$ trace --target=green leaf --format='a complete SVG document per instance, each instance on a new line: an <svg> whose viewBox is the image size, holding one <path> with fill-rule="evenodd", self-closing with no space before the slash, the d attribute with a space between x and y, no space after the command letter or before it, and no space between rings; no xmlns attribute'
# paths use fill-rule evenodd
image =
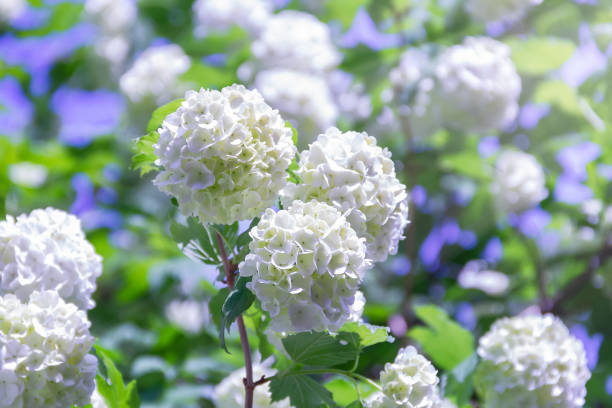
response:
<svg viewBox="0 0 612 408"><path fill-rule="evenodd" d="M534 37L532 36L525 40L516 38L506 41L512 51L512 58L519 73L530 75L541 75L556 69L560 67L573 53L575 49L575 45L571 41L554 38L542 37Z"/></svg>
<svg viewBox="0 0 612 408"><path fill-rule="evenodd" d="M360 347L362 348L383 342L392 342L395 340L389 334L390 331L389 327L372 325L367 323L353 322L349 322L344 324L340 330L341 334L343 332L354 333L358 335L360 340Z"/></svg>
<svg viewBox="0 0 612 408"><path fill-rule="evenodd" d="M272 397L272 401L281 401L289 396L292 406L303 408L320 408L324 403L331 407L337 407L330 391L307 375L287 375L289 376L279 377L275 376L270 382L270 389Z"/></svg>
<svg viewBox="0 0 612 408"><path fill-rule="evenodd" d="M533 100L537 103L546 103L556 107L562 111L571 115L582 116L583 112L580 106L579 97L576 91L560 80L541 82L534 91Z"/></svg>
<svg viewBox="0 0 612 408"><path fill-rule="evenodd" d="M147 133L156 132L161 127L163 122L167 116L171 113L175 112L185 99L180 98L172 101L156 109L152 114L152 116L147 125L146 129Z"/></svg>
<svg viewBox="0 0 612 408"><path fill-rule="evenodd" d="M133 150L134 154L132 158L132 169L140 171L140 175L142 176L157 169L158 167L155 163L157 156L154 152L153 145L159 140L159 135L156 131L152 131L134 141Z"/></svg>
<svg viewBox="0 0 612 408"><path fill-rule="evenodd" d="M434 305L428 305L415 308L415 313L428 327L418 326L409 331L408 335L419 342L423 349L436 364L443 369L448 370L452 370L463 361L474 353L474 339L470 332L466 330L450 319L446 312Z"/></svg>
<svg viewBox="0 0 612 408"><path fill-rule="evenodd" d="M234 288L228 295L223 304L221 311L220 328L219 333L221 345L227 352L227 349L225 343L225 331L229 331L231 325L239 315L246 311L251 305L255 299L255 295L251 291L246 288L246 283L250 282L251 278L240 277L235 284Z"/></svg>
<svg viewBox="0 0 612 408"><path fill-rule="evenodd" d="M473 384L472 377L478 363L478 358L476 353L474 353L454 368L447 377L447 383L444 391L446 396L452 396L455 403L459 406L470 403L469 402L473 393Z"/></svg>
<svg viewBox="0 0 612 408"><path fill-rule="evenodd" d="M360 401L358 399L360 396L364 398L377 390L369 383L358 381L353 382L342 376L336 376L323 385L332 393L333 397L337 404L343 407L346 406L356 406L361 407L361 405L350 405ZM357 391L357 386L359 389L359 394Z"/></svg>
<svg viewBox="0 0 612 408"><path fill-rule="evenodd" d="M327 333L321 332L304 332L285 337L282 341L286 351L291 357L294 362L314 366L324 366L328 367L348 362L354 360L359 352L348 342L340 338L333 337Z"/></svg>
<svg viewBox="0 0 612 408"><path fill-rule="evenodd" d="M464 175L478 180L487 181L489 177L486 172L481 158L476 152L464 151L462 152L447 154L442 157L440 164L443 169L447 171Z"/></svg>
<svg viewBox="0 0 612 408"><path fill-rule="evenodd" d="M121 374L108 354L103 348L96 346L95 349L97 354L105 366L108 377L107 379L99 374L95 377L98 390L107 404L109 408L138 408L140 405L139 397L137 393L136 385L135 381L130 382L126 388Z"/></svg>
<svg viewBox="0 0 612 408"><path fill-rule="evenodd" d="M354 401L348 405L347 406L346 408L362 408L364 407L360 400L355 400L357 401Z"/></svg>
<svg viewBox="0 0 612 408"><path fill-rule="evenodd" d="M209 88L213 87L220 88L230 85L236 81L236 78L230 70L217 68L198 61L192 61L190 68L178 78L180 81L192 83L191 84L193 88L198 88L200 87Z"/></svg>
<svg viewBox="0 0 612 408"><path fill-rule="evenodd" d="M170 232L174 240L178 243L182 250L189 252L204 262L210 264L218 264L221 262L217 254L214 243L212 241L213 238L208 229L199 222L197 218L193 217L187 217L187 225L179 223L173 220L170 226Z"/></svg>
<svg viewBox="0 0 612 408"><path fill-rule="evenodd" d="M297 147L298 139L298 133L297 131L289 121L285 121L285 126L290 128L292 131L292 138L294 145L296 145Z"/></svg>

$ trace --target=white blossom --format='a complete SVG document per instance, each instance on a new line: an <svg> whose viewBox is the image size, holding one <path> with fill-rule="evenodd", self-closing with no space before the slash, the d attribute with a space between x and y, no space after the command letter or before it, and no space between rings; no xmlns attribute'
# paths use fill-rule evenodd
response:
<svg viewBox="0 0 612 408"><path fill-rule="evenodd" d="M211 32L222 32L226 31L234 25L238 26L253 34L258 33L266 23L270 16L273 10L273 4L268 0L197 0L193 6L195 29L196 36L204 36Z"/></svg>
<svg viewBox="0 0 612 408"><path fill-rule="evenodd" d="M508 276L504 273L488 269L487 262L482 260L472 260L466 264L459 274L457 280L460 286L467 289L478 289L490 295L502 295L507 291L510 283Z"/></svg>
<svg viewBox="0 0 612 408"><path fill-rule="evenodd" d="M296 200L287 209L276 212L271 209L266 210L257 226L249 232L253 239L249 247L251 252L239 266L240 276L252 276L252 281L246 285L261 302L262 308L270 314L271 320L270 326L273 330L286 333L316 330L337 330L349 319L357 290L369 263L365 258L365 246L363 238L359 238L346 219L338 210L324 203L312 201L306 203Z"/></svg>
<svg viewBox="0 0 612 408"><path fill-rule="evenodd" d="M332 42L329 27L314 16L308 13L292 10L286 10L272 16L267 22L259 37L252 43L251 50L258 63L267 67L294 69L308 72L319 73L332 70L340 63L341 56Z"/></svg>
<svg viewBox="0 0 612 408"><path fill-rule="evenodd" d="M547 197L548 193L545 184L545 174L543 169L534 156L520 151L506 150L501 153L496 162L495 167L495 171L494 182L491 189L501 209L505 211L516 212L522 212L535 206Z"/></svg>
<svg viewBox="0 0 612 408"><path fill-rule="evenodd" d="M109 408L106 402L102 396L99 392L97 386L96 387L92 395L91 396L91 402L92 408Z"/></svg>
<svg viewBox="0 0 612 408"><path fill-rule="evenodd" d="M86 0L84 7L84 11L87 18L97 25L99 33L95 46L98 54L116 64L121 63L128 54L130 46L129 34L137 18L137 6L135 0Z"/></svg>
<svg viewBox="0 0 612 408"><path fill-rule="evenodd" d="M173 323L182 328L186 331L192 333L199 333L204 325L208 320L208 304L204 302L200 302L193 300L186 300L182 301L178 300L173 300L165 307L165 314L168 320Z"/></svg>
<svg viewBox="0 0 612 408"><path fill-rule="evenodd" d="M493 1L487 0L467 0L466 5L466 10L470 16L474 19L485 23L490 22L503 21L512 23L522 19L528 12L532 8L540 4L543 0L497 0Z"/></svg>
<svg viewBox="0 0 612 408"><path fill-rule="evenodd" d="M337 70L330 73L327 81L332 94L334 97L337 108L341 116L353 121L368 119L372 112L372 103L370 95L366 92L365 87L362 83L354 81L353 76L341 70Z"/></svg>
<svg viewBox="0 0 612 408"><path fill-rule="evenodd" d="M26 10L28 6L28 2L25 0L2 0L0 3L0 21L10 22L12 20L17 17Z"/></svg>
<svg viewBox="0 0 612 408"><path fill-rule="evenodd" d="M585 385L590 377L585 353L582 343L572 336L561 320L552 315L528 315L498 319L490 329L480 340L477 352L481 359L475 375L475 385L477 391L483 400L482 406L486 408L511 408L519 407L534 408L538 407L561 408L583 407L585 401L586 389Z"/></svg>
<svg viewBox="0 0 612 408"><path fill-rule="evenodd" d="M373 394L366 402L366 408L441 408L442 402L439 395L437 371L427 359L418 353L414 347L409 346L399 350L394 362L385 364L384 370L380 373L380 381L383 391Z"/></svg>
<svg viewBox="0 0 612 408"><path fill-rule="evenodd" d="M299 184L288 184L281 194L281 199L286 205L294 200L308 201L313 199L328 203L344 213L358 235L366 239L368 258L374 261L384 261L388 255L397 253L398 243L408 222L408 198L405 186L397 179L390 151L377 146L375 138L364 133L350 132L341 133L337 128L330 128L310 145L309 149L300 154L299 168L295 172L304 182Z"/></svg>
<svg viewBox="0 0 612 408"><path fill-rule="evenodd" d="M191 65L190 59L178 45L174 44L155 46L147 48L136 60L133 65L120 79L120 87L133 103L139 103L147 99L152 99L159 104L165 103L179 96L185 91L184 86L180 84L179 76L187 71Z"/></svg>
<svg viewBox="0 0 612 408"><path fill-rule="evenodd" d="M12 182L26 187L37 188L44 184L48 175L48 169L43 165L27 162L21 162L9 165L9 177Z"/></svg>
<svg viewBox="0 0 612 408"><path fill-rule="evenodd" d="M518 111L518 100L521 90L521 81L510 58L510 49L507 45L487 37L467 37L462 44L450 47L443 52L436 62L435 73L436 83L434 93L434 103L438 105L444 125L450 128L471 131L501 130L507 126L516 118Z"/></svg>
<svg viewBox="0 0 612 408"><path fill-rule="evenodd" d="M363 321L362 317L366 303L366 299L362 291L357 291L355 294L355 299L351 307L351 311L349 316L347 320L351 322L361 322Z"/></svg>
<svg viewBox="0 0 612 408"><path fill-rule="evenodd" d="M23 301L27 300L33 291L56 290L64 300L84 309L91 309L95 304L91 297L96 288L96 280L102 271L102 259L95 251L93 246L87 241L79 219L60 210L48 208L33 210L29 215L23 214L15 218L9 215L5 221L0 222L0 295L13 294Z"/></svg>
<svg viewBox="0 0 612 408"><path fill-rule="evenodd" d="M97 364L96 358L89 353L95 339L89 333L90 324L87 319L86 312L78 309L74 304L65 303L55 291L33 292L27 303L22 303L15 295L9 294L0 297L0 407L21 408L65 408L74 405L80 406L88 404L93 391Z"/></svg>
<svg viewBox="0 0 612 408"><path fill-rule="evenodd" d="M260 71L256 76L255 86L271 106L279 110L285 119L292 119L297 125L302 142L304 138L311 140L318 134L336 123L339 112L327 83L323 77L311 73L285 69L272 69Z"/></svg>
<svg viewBox="0 0 612 408"><path fill-rule="evenodd" d="M245 391L243 381L246 369L242 368L235 371L228 376L214 388L214 399L217 407L230 408L240 408L244 407ZM271 395L268 382L255 388L253 399L253 408L292 408L289 398L276 402L272 402ZM263 376L269 377L276 374L276 370L270 368L268 363L264 362L260 364L253 364L253 379L259 379Z"/></svg>
<svg viewBox="0 0 612 408"><path fill-rule="evenodd" d="M163 168L153 182L158 188L176 198L181 212L185 215L196 215L204 223L230 224L235 221L249 219L260 215L263 210L273 205L281 188L286 184L286 171L296 152L292 139L292 131L285 124L278 112L266 104L259 92L248 90L243 85L234 85L218 90L187 91L185 100L177 110L166 117L159 131L159 140L153 147L158 159L157 164Z"/></svg>

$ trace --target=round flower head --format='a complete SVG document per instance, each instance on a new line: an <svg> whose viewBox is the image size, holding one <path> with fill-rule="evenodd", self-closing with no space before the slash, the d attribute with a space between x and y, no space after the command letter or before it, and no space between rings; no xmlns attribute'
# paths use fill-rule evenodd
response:
<svg viewBox="0 0 612 408"><path fill-rule="evenodd" d="M189 69L191 62L189 58L178 45L170 44L148 48L139 56L132 66L120 79L120 88L133 102L139 103L151 97L158 104L165 103L180 95L185 89L178 85L180 75Z"/></svg>
<svg viewBox="0 0 612 408"><path fill-rule="evenodd" d="M230 408L244 408L245 390L243 382L245 375L245 369L242 368L233 372L218 384L214 390L214 399L217 407ZM271 393L269 389L269 382L255 388L253 398L253 408L292 408L289 398L276 402L272 402ZM263 376L270 377L276 374L276 370L270 368L268 363L265 362L253 365L253 378L258 379Z"/></svg>
<svg viewBox="0 0 612 408"><path fill-rule="evenodd" d="M195 33L199 36L206 36L210 31L223 32L236 25L250 33L256 34L260 31L270 17L274 5L268 0L198 0L193 4L194 19L196 24Z"/></svg>
<svg viewBox="0 0 612 408"><path fill-rule="evenodd" d="M23 214L15 218L8 216L5 221L0 222L0 295L13 294L25 302L33 291L54 290L67 302L74 303L78 308L91 309L95 304L91 297L96 288L96 280L102 271L102 259L87 240L81 228L80 220L74 216L52 208L34 210L29 215Z"/></svg>
<svg viewBox="0 0 612 408"><path fill-rule="evenodd" d="M366 256L373 261L384 261L389 253L395 254L404 229L408 222L408 200L405 186L398 181L390 152L376 145L376 139L364 133L352 132L341 133L337 128L330 128L310 145L309 149L300 154L299 168L295 173L303 180L301 184L289 184L281 193L282 202L287 204L296 199L306 201L313 199L330 204L345 214L348 220L359 236L366 238L367 250Z"/></svg>
<svg viewBox="0 0 612 408"><path fill-rule="evenodd" d="M542 2L542 0L498 0L494 1L486 0L467 0L466 5L466 9L469 15L474 19L485 23L490 22L502 21L511 23L522 19L532 7L536 6Z"/></svg>
<svg viewBox="0 0 612 408"><path fill-rule="evenodd" d="M289 208L276 213L271 209L266 210L258 225L249 232L253 239L249 247L251 252L239 266L240 276L252 276L252 281L246 285L261 302L262 308L270 314L272 330L283 332L338 330L351 316L356 293L365 271L370 266L365 257L365 245L339 211L327 204L314 201L306 203L297 200Z"/></svg>
<svg viewBox="0 0 612 408"><path fill-rule="evenodd" d="M501 153L496 162L494 182L492 186L492 192L495 196L502 210L510 212L521 212L529 209L538 204L547 197L548 192L545 186L545 176L543 168L532 155L518 151L509 150Z"/></svg>
<svg viewBox="0 0 612 408"><path fill-rule="evenodd" d="M341 56L332 43L331 36L328 26L320 21L313 15L303 12L291 10L286 10L272 16L267 22L258 39L252 43L251 51L260 64L270 67L286 68L312 72L314 73L328 71L336 67L340 62Z"/></svg>
<svg viewBox="0 0 612 408"><path fill-rule="evenodd" d="M2 0L0 3L0 22L4 21L10 23L13 19L18 17L26 10L28 6L28 2L25 0Z"/></svg>
<svg viewBox="0 0 612 408"><path fill-rule="evenodd" d="M127 55L130 47L129 32L137 18L138 9L135 0L86 0L84 7L85 15L99 28L99 35L95 45L97 53L114 63L119 63L123 61Z"/></svg>
<svg viewBox="0 0 612 408"><path fill-rule="evenodd" d="M510 49L507 45L487 37L467 37L462 44L450 47L438 58L435 69L435 86L433 99L446 127L467 131L501 130L508 125L516 118L518 111L518 100L521 89L521 81L510 58Z"/></svg>
<svg viewBox="0 0 612 408"><path fill-rule="evenodd" d="M572 336L561 320L552 315L530 315L499 319L480 340L477 352L481 359L475 374L475 388L483 400L483 408L507 408L514 407L537 408L541 407L558 408L577 408L585 405L586 383L590 377L584 348L581 342Z"/></svg>
<svg viewBox="0 0 612 408"><path fill-rule="evenodd" d="M400 349L394 362L385 364L384 370L379 374L383 393L386 398L379 398L385 403L373 406L378 407L435 408L440 407L441 401L439 396L437 371L427 359L418 353L413 346Z"/></svg>
<svg viewBox="0 0 612 408"><path fill-rule="evenodd" d="M338 109L331 94L327 83L322 77L308 73L292 70L278 69L260 71L255 78L255 87L260 91L267 102L273 107L279 109L283 116L296 122L302 140L307 138L310 142L317 134L334 125L338 116Z"/></svg>
<svg viewBox="0 0 612 408"><path fill-rule="evenodd" d="M33 292L28 302L23 303L15 296L11 294L0 297L0 407L23 408L43 407L48 408L66 408L74 405L81 406L88 404L93 391L97 365L97 359L89 353L95 339L89 334L89 323L85 311L80 310L73 304L65 303L55 291Z"/></svg>
<svg viewBox="0 0 612 408"><path fill-rule="evenodd" d="M292 130L287 127L278 112L266 104L259 92L248 90L243 85L234 85L218 90L187 91L183 104L176 111L167 116L159 130L159 140L153 147L162 169L153 182L161 190L177 198L180 212L186 215L196 215L204 223L230 224L235 221L249 219L260 215L263 210L273 205L279 191L286 183L286 171L296 152L292 139Z"/></svg>

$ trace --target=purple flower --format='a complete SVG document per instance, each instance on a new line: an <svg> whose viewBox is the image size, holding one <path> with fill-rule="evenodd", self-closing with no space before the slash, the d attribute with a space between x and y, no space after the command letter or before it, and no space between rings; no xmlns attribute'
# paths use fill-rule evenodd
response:
<svg viewBox="0 0 612 408"><path fill-rule="evenodd" d="M408 327L406 321L401 315L397 314L389 317L388 321L387 323L389 327L392 334L397 337L403 337L406 333Z"/></svg>
<svg viewBox="0 0 612 408"><path fill-rule="evenodd" d="M438 227L434 227L424 241L419 250L419 256L425 267L429 270L435 270L439 265L439 259L440 253L445 243L444 237L440 234L440 230Z"/></svg>
<svg viewBox="0 0 612 408"><path fill-rule="evenodd" d="M537 237L543 232L544 228L550 224L552 217L548 212L538 207L536 207L522 213L522 214L509 217L509 222L523 234L528 237L533 238Z"/></svg>
<svg viewBox="0 0 612 408"><path fill-rule="evenodd" d="M607 58L599 49L591 33L587 23L582 23L579 29L580 46L576 49L574 53L564 64L560 69L559 74L562 80L569 85L573 87L578 87L593 74L606 68L607 64Z"/></svg>
<svg viewBox="0 0 612 408"><path fill-rule="evenodd" d="M467 249L473 248L477 242L476 234L472 231L466 230L462 231L455 219L446 219L439 225L434 226L424 241L419 250L419 257L426 268L431 271L436 270L439 266L440 253L445 244L458 244Z"/></svg>
<svg viewBox="0 0 612 408"><path fill-rule="evenodd" d="M538 104L534 103L526 103L521 107L518 120L520 125L523 129L530 130L535 128L538 124L541 119L545 117L549 114L551 110L550 105L543 103Z"/></svg>
<svg viewBox="0 0 612 408"><path fill-rule="evenodd" d="M475 247L478 241L477 236L473 231L469 230L462 230L460 233L458 240L458 244L463 248L466 249L471 249Z"/></svg>
<svg viewBox="0 0 612 408"><path fill-rule="evenodd" d="M411 269L411 262L409 258L403 255L395 256L391 262L391 269L393 273L399 276L403 276L408 274Z"/></svg>
<svg viewBox="0 0 612 408"><path fill-rule="evenodd" d="M612 396L612 375L610 375L607 379L605 384L605 388L607 393Z"/></svg>
<svg viewBox="0 0 612 408"><path fill-rule="evenodd" d="M102 187L100 188L99 188L96 194L96 198L99 202L110 205L115 204L118 200L118 194L113 188L107 187Z"/></svg>
<svg viewBox="0 0 612 408"><path fill-rule="evenodd" d="M601 147L597 144L590 142L583 142L575 145L566 147L559 150L556 156L556 160L563 168L564 174L578 181L584 181L587 177L586 166L590 163L598 158L601 154Z"/></svg>
<svg viewBox="0 0 612 408"><path fill-rule="evenodd" d="M609 181L612 180L612 165L609 165L601 163L597 165L597 172L601 177L605 178Z"/></svg>
<svg viewBox="0 0 612 408"><path fill-rule="evenodd" d="M487 36L494 37L498 37L505 33L506 32L508 28L507 26L504 22L500 21L495 21L497 22L493 22L487 23L485 29Z"/></svg>
<svg viewBox="0 0 612 408"><path fill-rule="evenodd" d="M542 252L546 256L550 256L554 254L557 250L559 246L561 240L559 232L555 230L545 230L537 237L536 241L538 246Z"/></svg>
<svg viewBox="0 0 612 408"><path fill-rule="evenodd" d="M556 201L572 205L579 204L593 197L593 193L590 188L582 184L572 177L562 174L558 178L555 186L554 197Z"/></svg>
<svg viewBox="0 0 612 408"><path fill-rule="evenodd" d="M7 76L7 77L0 79L0 134L12 136L17 136L21 134L30 122L34 114L34 109L32 104L23 92L19 83L15 78Z"/></svg>
<svg viewBox="0 0 612 408"><path fill-rule="evenodd" d="M364 7L360 7L357 12L350 28L340 40L341 47L352 48L361 43L372 49L377 51L389 48L393 48L399 46L401 42L401 37L397 34L382 33L378 31L375 24Z"/></svg>
<svg viewBox="0 0 612 408"><path fill-rule="evenodd" d="M585 326L579 324L575 324L570 330L571 334L577 338L581 341L584 347L586 353L587 361L587 365L590 370L593 370L597 364L598 360L598 356L600 347L603 341L603 335L600 333L596 333L592 335L594 336L589 336L588 332Z"/></svg>
<svg viewBox="0 0 612 408"><path fill-rule="evenodd" d="M53 33L44 37L27 37L19 38L11 33L0 36L0 59L9 65L23 65L32 76L31 90L34 94L39 95L47 91L49 86L49 71L56 62L69 56L77 49L90 43L95 36L96 29L92 25L80 24L63 32Z"/></svg>
<svg viewBox="0 0 612 408"><path fill-rule="evenodd" d="M459 324L469 331L474 330L477 324L477 318L474 309L470 303L466 302L462 302L457 306L455 314L455 318Z"/></svg>
<svg viewBox="0 0 612 408"><path fill-rule="evenodd" d="M121 177L122 171L121 167L116 164L109 164L104 167L103 172L105 179L111 182L115 182L119 181L120 177Z"/></svg>
<svg viewBox="0 0 612 408"><path fill-rule="evenodd" d="M487 243L481 255L484 260L491 264L496 264L502 258L503 254L503 245L499 237L495 236L490 239Z"/></svg>
<svg viewBox="0 0 612 408"><path fill-rule="evenodd" d="M76 194L75 200L70 208L70 212L76 215L80 215L85 212L95 208L95 187L89 176L83 173L76 173L71 180L71 185Z"/></svg>
<svg viewBox="0 0 612 408"><path fill-rule="evenodd" d="M86 230L90 230L102 228L107 228L111 230L114 230L121 227L123 223L122 214L115 210L102 208L95 208L80 215L83 227Z"/></svg>
<svg viewBox="0 0 612 408"><path fill-rule="evenodd" d="M59 139L63 144L79 147L87 146L95 137L111 133L118 126L124 106L124 101L120 95L106 90L88 91L76 89L60 88L53 96L51 100L51 107L60 118L61 124Z"/></svg>
<svg viewBox="0 0 612 408"><path fill-rule="evenodd" d="M415 185L412 190L411 193L411 198L414 204L419 208L424 206L427 200L427 191L424 186L419 185Z"/></svg>
<svg viewBox="0 0 612 408"><path fill-rule="evenodd" d="M25 11L11 21L11 26L16 29L21 30L27 30L34 29L40 27L47 22L51 14L51 10L41 8L27 7Z"/></svg>
<svg viewBox="0 0 612 408"><path fill-rule="evenodd" d="M481 139L478 145L478 151L481 157L486 158L490 157L498 151L500 147L499 139L495 136L489 136Z"/></svg>
<svg viewBox="0 0 612 408"><path fill-rule="evenodd" d="M212 54L208 55L203 58L202 59L203 62L209 65L220 67L222 67L226 66L227 62L227 55L222 53L218 53L216 54Z"/></svg>

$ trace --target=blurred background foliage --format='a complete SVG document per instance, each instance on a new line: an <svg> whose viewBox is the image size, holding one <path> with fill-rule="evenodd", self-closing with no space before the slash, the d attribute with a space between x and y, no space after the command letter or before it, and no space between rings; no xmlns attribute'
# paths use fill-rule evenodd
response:
<svg viewBox="0 0 612 408"><path fill-rule="evenodd" d="M367 130L392 150L399 176L412 193L411 224L398 254L368 273L363 288L367 298L364 316L371 323L390 326L398 341L374 345L359 362L359 371L374 378L384 363L393 359L400 346L416 341L441 369L450 369L473 352L476 340L499 316L516 314L538 302L537 269L546 272L548 296L553 296L583 271L601 247L612 225L612 67L612 3L608 0L546 0L516 26L484 25L470 21L459 2L436 0L335 0L321 3L313 12L328 25L339 45L350 31L363 34L343 48L341 68L362 83L371 100L372 114L357 120L339 119L337 126L344 130ZM137 379L143 407L209 407L213 386L242 363L235 329L228 339L229 355L222 350L206 304L219 289L216 269L184 257L168 230L176 214L170 200L129 167L133 139L143 134L156 102L131 103L119 90L118 77L127 66L114 67L94 52L97 30L83 15L83 4L77 1L31 0L24 18L4 22L0 28L0 215L16 214L51 205L78 215L98 253L104 257L104 273L98 282L97 307L90 312L92 330L128 379ZM389 73L407 47L425 44L444 46L460 43L465 36L487 33L508 44L522 81L521 110L515 125L503 132L467 135L441 129L428 140L408 141L401 129L374 127L385 107L384 90L390 87ZM238 81L238 68L250 58L250 36L238 27L202 38L195 37L191 0L139 0L137 21L131 34L130 60L153 42L170 42L180 45L191 60L191 67L179 78L191 88L206 87L218 88ZM612 264L599 267L589 283L556 310L585 345L593 373L588 385L587 407L612 407ZM536 156L545 169L549 197L529 213L506 217L496 209L490 186L495 155L501 146L515 146ZM491 293L459 283L458 274L473 260L484 260L487 268L503 272L509 279L509 287L500 293ZM327 384L340 404L354 400L354 389L333 377ZM277 4L277 9L314 9L296 0ZM467 336L446 322L442 309L472 334ZM368 32L358 17L364 10L373 23ZM377 47L372 38L392 39L392 46ZM434 348L451 349L458 355L442 356ZM247 314L247 323L254 327L259 317ZM432 310L414 307L433 303L441 308ZM251 336L255 346L263 337Z"/></svg>

